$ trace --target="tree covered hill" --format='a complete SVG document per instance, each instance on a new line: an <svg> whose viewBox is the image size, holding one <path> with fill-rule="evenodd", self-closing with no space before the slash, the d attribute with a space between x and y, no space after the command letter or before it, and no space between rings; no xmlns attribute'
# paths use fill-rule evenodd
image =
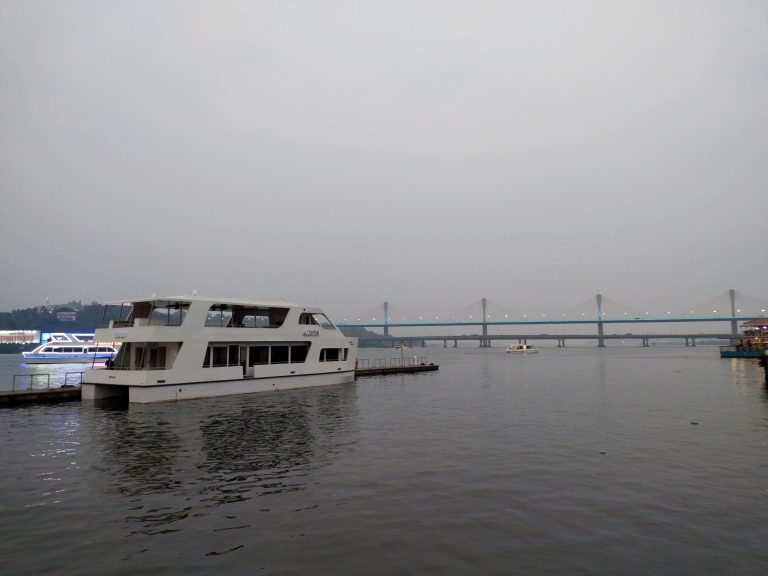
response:
<svg viewBox="0 0 768 576"><path fill-rule="evenodd" d="M78 301L72 301L65 305L49 306L43 306L31 308L14 310L10 312L0 312L0 330L39 330L43 332L93 332L98 325L102 314L102 306L95 302L89 305L83 305Z"/></svg>

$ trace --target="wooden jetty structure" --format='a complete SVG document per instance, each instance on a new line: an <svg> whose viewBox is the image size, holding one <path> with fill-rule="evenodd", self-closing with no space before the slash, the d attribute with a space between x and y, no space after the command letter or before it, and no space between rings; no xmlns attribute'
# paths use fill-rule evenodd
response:
<svg viewBox="0 0 768 576"><path fill-rule="evenodd" d="M355 374L356 377L360 377L384 375L433 371L439 370L439 366L434 364L426 364L424 365L398 366L384 366L361 368L356 369Z"/></svg>
<svg viewBox="0 0 768 576"><path fill-rule="evenodd" d="M6 391L0 391L0 407L7 407L35 403L49 403L81 400L81 386L72 384L66 384L60 387L50 387L49 381L45 387L39 388L33 387L33 382L29 381L29 386L21 389L16 388L17 383L14 377L14 389ZM355 377L363 377L426 372L439 370L439 365L428 363L424 357L414 357L401 361L403 359L377 360L372 363L368 360L362 360L363 367L356 367Z"/></svg>
<svg viewBox="0 0 768 576"><path fill-rule="evenodd" d="M400 358L358 359L355 371L355 376L360 377L421 372L435 371L439 369L438 365L431 363L423 356L418 356L406 357L403 352L407 348L401 344L400 349Z"/></svg>

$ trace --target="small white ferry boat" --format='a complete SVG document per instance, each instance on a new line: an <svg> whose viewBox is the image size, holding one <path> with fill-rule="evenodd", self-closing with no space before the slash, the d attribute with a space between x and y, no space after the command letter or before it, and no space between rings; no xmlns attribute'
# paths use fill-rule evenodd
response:
<svg viewBox="0 0 768 576"><path fill-rule="evenodd" d="M21 352L27 363L40 364L81 363L104 362L115 357L117 351L114 345L94 342L94 334L76 333L51 333L51 339L31 351Z"/></svg>
<svg viewBox="0 0 768 576"><path fill-rule="evenodd" d="M248 393L350 382L354 380L358 339L344 336L321 309L280 302L252 301L180 296L144 299L112 303L105 306L104 327L96 330L98 341L120 343L119 352L109 367L95 366L84 373L82 380L82 399L87 400L119 396L137 404Z"/></svg>
<svg viewBox="0 0 768 576"><path fill-rule="evenodd" d="M522 354L526 354L537 353L538 349L532 345L524 344L517 344L515 345L511 344L507 346L506 351L508 353Z"/></svg>

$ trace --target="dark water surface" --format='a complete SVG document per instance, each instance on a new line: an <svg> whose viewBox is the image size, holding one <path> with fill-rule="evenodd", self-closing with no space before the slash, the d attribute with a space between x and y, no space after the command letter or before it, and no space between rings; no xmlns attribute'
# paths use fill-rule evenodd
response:
<svg viewBox="0 0 768 576"><path fill-rule="evenodd" d="M353 384L296 391L131 407L72 403L0 409L0 556L3 574L260 574L764 574L768 571L768 399L761 370L750 360L720 360L716 348L545 348L536 356L511 356L500 350L426 348L429 359L442 364L438 373L361 379ZM0 364L0 379L7 382L18 366L6 358Z"/></svg>

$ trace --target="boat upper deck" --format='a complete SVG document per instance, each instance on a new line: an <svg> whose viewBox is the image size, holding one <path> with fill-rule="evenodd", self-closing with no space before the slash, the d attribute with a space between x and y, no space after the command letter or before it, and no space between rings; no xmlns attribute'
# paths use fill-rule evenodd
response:
<svg viewBox="0 0 768 576"><path fill-rule="evenodd" d="M130 335L144 338L149 336L146 330L141 330L141 336L135 330L151 328L172 327L190 335L202 329L224 328L231 329L281 329L294 335L317 336L327 329L339 333L337 328L319 308L300 306L296 304L284 302L235 300L194 296L189 298L182 296L131 300L107 303L97 336L103 340L124 340L130 337L125 329L130 329Z"/></svg>

